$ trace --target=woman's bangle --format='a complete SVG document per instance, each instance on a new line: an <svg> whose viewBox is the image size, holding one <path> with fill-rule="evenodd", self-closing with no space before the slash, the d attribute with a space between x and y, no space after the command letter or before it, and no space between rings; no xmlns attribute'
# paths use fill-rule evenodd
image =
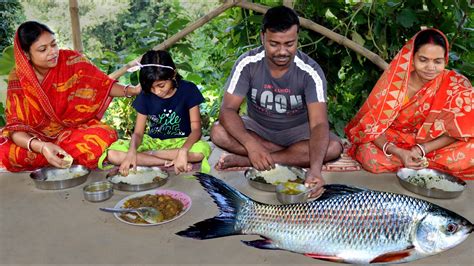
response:
<svg viewBox="0 0 474 266"><path fill-rule="evenodd" d="M426 152L423 146L422 145L417 143L416 146L421 150L422 156L423 157L427 156L426 155Z"/></svg>
<svg viewBox="0 0 474 266"><path fill-rule="evenodd" d="M46 142L43 142L43 143L40 149L39 153L42 154L43 154L43 150L46 144Z"/></svg>
<svg viewBox="0 0 474 266"><path fill-rule="evenodd" d="M124 95L126 98L130 98L133 96L128 95L128 88L132 85L128 84L124 87Z"/></svg>
<svg viewBox="0 0 474 266"><path fill-rule="evenodd" d="M388 141L383 145L382 150L383 152L386 157L392 157L393 154L388 154L387 151L389 145L394 145L394 144Z"/></svg>
<svg viewBox="0 0 474 266"><path fill-rule="evenodd" d="M38 139L38 138L34 136L30 138L27 143L27 147L28 151L33 152L33 150L31 148L31 143L34 139Z"/></svg>

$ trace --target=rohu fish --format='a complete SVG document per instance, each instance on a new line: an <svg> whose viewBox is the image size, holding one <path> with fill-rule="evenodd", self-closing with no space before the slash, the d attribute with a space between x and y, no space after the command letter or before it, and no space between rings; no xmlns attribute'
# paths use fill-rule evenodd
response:
<svg viewBox="0 0 474 266"><path fill-rule="evenodd" d="M359 264L378 263L398 263L411 261L439 253L457 245L467 238L473 230L473 224L456 213L426 201L404 195L359 188L343 185L324 185L325 191L321 197L314 201L303 203L283 205L270 205L254 201L215 177L201 173L195 174L201 184L212 197L219 208L220 214L214 217L197 223L185 230L178 232L177 235L198 239L208 239L241 234L250 234L261 235L263 239L242 242L250 246L262 249L280 249L302 254L312 258L336 262Z"/></svg>

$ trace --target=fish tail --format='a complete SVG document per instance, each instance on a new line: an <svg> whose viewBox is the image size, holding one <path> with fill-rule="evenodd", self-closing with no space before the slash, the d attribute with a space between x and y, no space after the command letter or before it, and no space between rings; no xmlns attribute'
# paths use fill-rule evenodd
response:
<svg viewBox="0 0 474 266"><path fill-rule="evenodd" d="M197 223L185 230L175 233L180 236L198 239L208 239L241 234L241 229L236 225L237 221L236 218L240 210L247 204L252 203L252 200L243 194L228 185L221 180L209 175L201 173L194 174L205 189L211 196L218 207L220 212L219 215Z"/></svg>

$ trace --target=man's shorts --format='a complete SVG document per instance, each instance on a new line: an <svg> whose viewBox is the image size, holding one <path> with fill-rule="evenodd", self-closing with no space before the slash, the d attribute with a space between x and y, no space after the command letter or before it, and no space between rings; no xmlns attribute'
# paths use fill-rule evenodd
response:
<svg viewBox="0 0 474 266"><path fill-rule="evenodd" d="M309 123L307 123L294 127L282 130L272 130L264 127L257 122L251 118L247 116L241 116L246 129L254 132L261 137L268 141L284 147L287 147L293 144L301 141L310 139L310 134Z"/></svg>

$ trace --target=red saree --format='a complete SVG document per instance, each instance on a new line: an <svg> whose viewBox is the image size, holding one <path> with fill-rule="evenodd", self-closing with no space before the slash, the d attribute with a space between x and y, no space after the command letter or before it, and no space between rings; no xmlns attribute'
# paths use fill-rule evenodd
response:
<svg viewBox="0 0 474 266"><path fill-rule="evenodd" d="M109 93L115 80L111 79L77 52L68 50L60 50L57 66L49 70L42 83L39 83L32 67L19 46L18 37L16 35L14 45L15 61L16 65L9 76L8 83L6 108L5 112L7 123L3 131L3 136L7 139L0 140L0 151L2 164L10 171L16 171L31 170L48 165L47 160L41 155L18 146L9 139L10 133L17 131L24 131L45 141L52 142L60 146L74 158L74 163L84 165L90 168L96 168L98 159L107 147L117 139L117 134L113 129L99 121L111 100Z"/></svg>
<svg viewBox="0 0 474 266"><path fill-rule="evenodd" d="M433 80L425 84L408 102L404 103L405 96L407 92L408 80L412 71L413 47L416 34L400 51L378 81L364 104L356 115L345 128L346 135L353 145L349 152L352 157L359 161L364 169L376 173L396 171L403 166L400 160L395 155L389 158L372 142L383 133L387 140L402 148L408 149L419 143L429 142L444 134L456 139L458 141L439 149L426 154L429 164L429 168L437 169L465 179L474 179L474 128L472 124L474 120L474 91L472 85L468 79L454 71L445 70Z"/></svg>

